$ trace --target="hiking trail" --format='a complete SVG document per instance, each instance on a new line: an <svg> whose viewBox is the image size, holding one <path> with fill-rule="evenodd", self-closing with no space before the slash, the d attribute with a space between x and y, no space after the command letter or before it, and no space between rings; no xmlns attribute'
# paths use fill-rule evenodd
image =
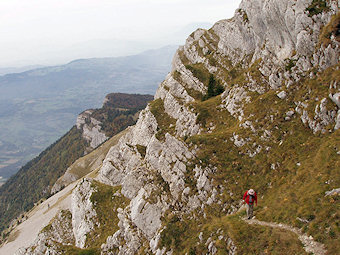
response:
<svg viewBox="0 0 340 255"><path fill-rule="evenodd" d="M325 255L327 251L326 250L324 246L325 245L315 241L314 240L312 236L308 236L301 231L300 229L284 224L280 223L276 223L261 221L254 219L248 220L244 218L241 219L244 221L248 224L254 224L275 228L279 228L290 231L298 235L299 240L301 241L304 247L304 249L307 253L311 253L315 255Z"/></svg>

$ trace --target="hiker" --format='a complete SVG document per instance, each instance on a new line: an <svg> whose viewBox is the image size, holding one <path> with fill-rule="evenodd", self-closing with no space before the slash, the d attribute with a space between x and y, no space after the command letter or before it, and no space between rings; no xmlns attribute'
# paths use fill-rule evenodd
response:
<svg viewBox="0 0 340 255"><path fill-rule="evenodd" d="M252 189L250 189L244 193L243 199L243 203L246 203L246 210L248 219L251 219L253 216L253 210L254 202L255 202L257 206L257 196L256 192Z"/></svg>

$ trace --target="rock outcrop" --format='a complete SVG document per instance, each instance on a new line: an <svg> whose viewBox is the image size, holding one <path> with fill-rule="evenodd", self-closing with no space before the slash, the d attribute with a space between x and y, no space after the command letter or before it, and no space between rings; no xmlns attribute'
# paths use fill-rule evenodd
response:
<svg viewBox="0 0 340 255"><path fill-rule="evenodd" d="M87 234L93 230L96 223L96 217L97 215L93 204L91 200L91 194L96 191L91 187L91 181L87 179L83 179L77 186L75 190L73 191L72 196L72 227L75 240L75 245L80 248L85 248Z"/></svg>
<svg viewBox="0 0 340 255"><path fill-rule="evenodd" d="M90 116L93 112L93 110L86 110L77 117L76 125L78 129L82 130L82 134L83 138L87 141L92 149L96 148L98 146L108 139L109 137L106 136L104 132L101 131L101 125L100 127L101 122Z"/></svg>

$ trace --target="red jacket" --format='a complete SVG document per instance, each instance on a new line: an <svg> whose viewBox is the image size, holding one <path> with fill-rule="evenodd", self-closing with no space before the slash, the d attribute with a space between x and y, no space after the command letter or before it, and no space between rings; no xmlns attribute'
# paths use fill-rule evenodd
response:
<svg viewBox="0 0 340 255"><path fill-rule="evenodd" d="M248 205L249 203L249 197L248 192L247 190L244 194L243 199ZM257 206L257 196L256 191L253 196L254 196L254 200Z"/></svg>

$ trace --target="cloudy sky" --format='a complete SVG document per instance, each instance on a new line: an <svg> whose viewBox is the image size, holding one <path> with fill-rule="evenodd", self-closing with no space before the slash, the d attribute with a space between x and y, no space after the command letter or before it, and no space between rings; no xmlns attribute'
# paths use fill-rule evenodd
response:
<svg viewBox="0 0 340 255"><path fill-rule="evenodd" d="M17 66L35 64L59 64L64 61L68 61L75 57L102 57L103 54L118 55L113 49L111 53L109 47L114 47L115 40L135 42L145 42L145 47L151 47L150 41L154 42L155 47L165 44L171 34L182 30L189 24L207 22L212 24L221 19L232 17L235 10L239 6L240 0L0 0L0 67ZM103 48L102 53L94 48Z"/></svg>

